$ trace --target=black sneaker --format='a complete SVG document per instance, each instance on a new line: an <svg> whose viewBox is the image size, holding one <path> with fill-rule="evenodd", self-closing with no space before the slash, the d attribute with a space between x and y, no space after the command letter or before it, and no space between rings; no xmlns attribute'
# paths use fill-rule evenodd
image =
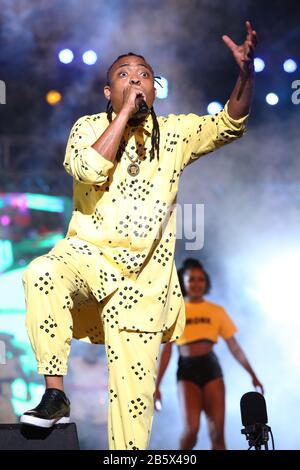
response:
<svg viewBox="0 0 300 470"><path fill-rule="evenodd" d="M70 419L70 402L64 392L55 388L46 389L41 401L36 408L29 410L23 414L20 418L21 423L45 428L49 428L58 423L69 423Z"/></svg>

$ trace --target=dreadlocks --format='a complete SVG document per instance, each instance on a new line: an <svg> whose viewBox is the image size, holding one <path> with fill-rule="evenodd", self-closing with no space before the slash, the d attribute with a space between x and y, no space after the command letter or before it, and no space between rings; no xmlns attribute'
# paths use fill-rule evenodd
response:
<svg viewBox="0 0 300 470"><path fill-rule="evenodd" d="M150 160L154 158L156 152L157 158L158 160L159 158L160 131L156 114L153 107L151 107L150 112L152 117L153 125L151 137L151 141ZM116 59L111 65L107 71L107 82L106 80L107 85L110 85L110 72L114 64L120 59L127 56L134 56L139 57L146 62L144 57L138 54L132 52L128 52L130 53L120 55ZM106 108L107 118L109 122L112 122L112 114L113 110L112 105L110 100L109 100ZM125 146L124 137L121 142L116 156L116 160L119 161L123 153ZM153 69L149 66L151 70Z"/></svg>

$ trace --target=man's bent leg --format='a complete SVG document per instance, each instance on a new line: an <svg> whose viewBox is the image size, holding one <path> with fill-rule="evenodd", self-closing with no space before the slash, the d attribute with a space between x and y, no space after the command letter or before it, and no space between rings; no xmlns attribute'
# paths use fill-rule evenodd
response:
<svg viewBox="0 0 300 470"><path fill-rule="evenodd" d="M89 289L70 259L66 260L63 255L55 254L55 247L49 254L38 257L31 262L24 272L22 279L24 287L27 311L26 320L27 331L38 363L38 372L45 375L46 385L46 390L38 406L27 411L20 417L20 423L46 428L50 428L57 423L68 423L70 419L70 402L63 390L63 377L67 372L67 364L73 332L73 318L71 312L73 306L91 299Z"/></svg>
<svg viewBox="0 0 300 470"><path fill-rule="evenodd" d="M78 280L79 276L72 264L68 263L61 257L56 257L52 255L43 255L33 260L24 271L22 279L25 292L26 308L26 326L29 337L38 365L38 373L49 376L66 375L67 371L67 363L71 345L73 324L70 310L73 306L73 294L78 291Z"/></svg>

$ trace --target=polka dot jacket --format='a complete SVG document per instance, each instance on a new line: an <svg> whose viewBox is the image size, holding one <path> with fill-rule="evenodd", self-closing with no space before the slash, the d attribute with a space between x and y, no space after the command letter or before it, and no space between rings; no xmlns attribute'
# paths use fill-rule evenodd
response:
<svg viewBox="0 0 300 470"><path fill-rule="evenodd" d="M76 121L70 133L63 164L65 169L73 178L73 212L66 236L71 239L75 249L83 258L86 268L85 276L99 302L117 289L119 328L138 329L145 331L166 331L174 324L170 338L174 340L181 335L185 322L185 307L178 280L174 259L176 235L176 201L179 179L185 167L199 158L242 136L245 132L248 115L236 121L228 115L228 101L223 109L213 116L207 115L201 116L191 113L158 117L160 132L160 156L150 160L152 117L148 115L143 124L135 127L127 125L123 136L127 147L119 162L110 162L91 147L109 124L106 113L83 116ZM139 156L139 172L133 176L126 171L130 162L128 155L132 158Z"/></svg>

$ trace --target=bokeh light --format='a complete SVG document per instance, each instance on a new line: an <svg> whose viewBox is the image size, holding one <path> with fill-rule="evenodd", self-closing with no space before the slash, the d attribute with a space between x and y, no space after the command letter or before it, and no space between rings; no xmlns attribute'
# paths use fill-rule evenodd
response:
<svg viewBox="0 0 300 470"><path fill-rule="evenodd" d="M50 90L46 95L46 101L47 101L49 105L54 106L58 104L61 100L62 98L61 93L55 90Z"/></svg>
<svg viewBox="0 0 300 470"><path fill-rule="evenodd" d="M157 91L157 98L159 99L163 99L167 98L168 94L168 81L165 77L161 77L156 79L159 83L155 83L155 87Z"/></svg>
<svg viewBox="0 0 300 470"><path fill-rule="evenodd" d="M284 61L283 66L284 71L288 73L292 73L296 71L297 69L297 63L292 59L288 59Z"/></svg>
<svg viewBox="0 0 300 470"><path fill-rule="evenodd" d="M265 63L264 60L258 57L255 57L254 62L254 66L255 72L259 72L258 73L263 71L265 67Z"/></svg>
<svg viewBox="0 0 300 470"><path fill-rule="evenodd" d="M219 102L217 101L212 101L214 102L210 102L207 107L207 112L212 115L217 113L223 109L223 105Z"/></svg>
<svg viewBox="0 0 300 470"><path fill-rule="evenodd" d="M58 55L60 62L65 63L63 64L68 64L72 62L74 57L74 56L73 52L69 49L64 49L60 51Z"/></svg>
<svg viewBox="0 0 300 470"><path fill-rule="evenodd" d="M87 65L94 65L97 61L97 55L95 51L91 50L87 50L82 54L82 58L83 62Z"/></svg>
<svg viewBox="0 0 300 470"><path fill-rule="evenodd" d="M272 92L266 95L266 102L270 105L274 106L275 105L279 102L279 98L278 95Z"/></svg>

